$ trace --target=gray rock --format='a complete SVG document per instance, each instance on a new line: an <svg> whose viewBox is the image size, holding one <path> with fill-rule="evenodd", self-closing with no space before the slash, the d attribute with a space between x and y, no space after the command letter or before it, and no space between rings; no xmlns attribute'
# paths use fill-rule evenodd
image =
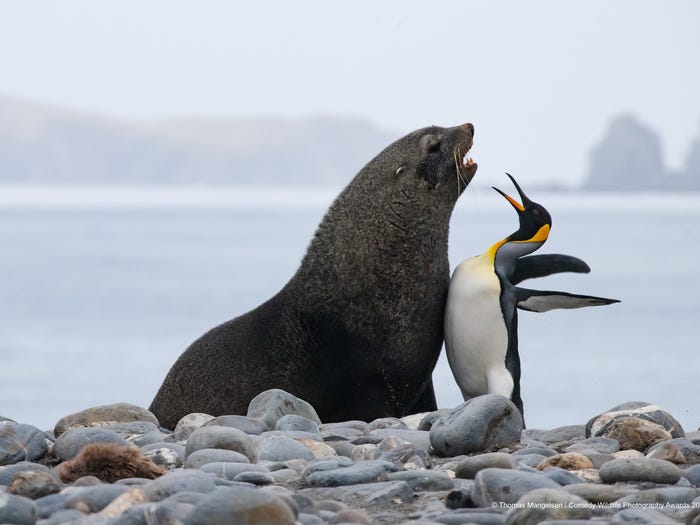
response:
<svg viewBox="0 0 700 525"><path fill-rule="evenodd" d="M344 456L336 456L315 461L309 464L302 472L303 478L316 472L334 470L340 468L348 467L354 464L352 460Z"/></svg>
<svg viewBox="0 0 700 525"><path fill-rule="evenodd" d="M41 458L46 454L48 449L45 436L43 432L34 426L10 421L0 421L0 465L8 465L22 461L33 461Z"/></svg>
<svg viewBox="0 0 700 525"><path fill-rule="evenodd" d="M430 437L431 443L437 455L442 456L452 456L483 451L496 446L518 442L523 428L523 422L521 414L512 402L505 397L493 394L488 394L471 399L460 405L434 423L430 431Z"/></svg>
<svg viewBox="0 0 700 525"><path fill-rule="evenodd" d="M645 456L649 458L660 459L669 461L675 464L686 464L687 462L679 447L671 441L661 441L652 446L646 451Z"/></svg>
<svg viewBox="0 0 700 525"><path fill-rule="evenodd" d="M350 421L331 423L324 423L319 426L320 431L328 433L335 434L337 431L349 428L358 431L363 434L368 431L368 423L363 421L355 420L350 420Z"/></svg>
<svg viewBox="0 0 700 525"><path fill-rule="evenodd" d="M38 518L45 519L57 512L65 508L65 504L68 498L72 494L69 492L60 492L62 493L53 494L39 498L34 502L36 506Z"/></svg>
<svg viewBox="0 0 700 525"><path fill-rule="evenodd" d="M250 437L238 429L218 426L200 427L192 433L186 444L186 457L197 450L208 449L223 449L236 451L244 455L253 463L256 458L253 443Z"/></svg>
<svg viewBox="0 0 700 525"><path fill-rule="evenodd" d="M162 500L176 493L185 491L201 493L209 493L215 490L216 486L212 477L201 471L192 469L179 470L168 473L163 476L144 485L143 490L146 499L153 502Z"/></svg>
<svg viewBox="0 0 700 525"><path fill-rule="evenodd" d="M114 431L98 427L79 427L72 428L62 433L56 440L53 451L54 455L63 461L70 459L76 456L81 449L86 445L90 443L115 443L123 445L127 444L126 440Z"/></svg>
<svg viewBox="0 0 700 525"><path fill-rule="evenodd" d="M645 458L625 458L615 459L604 464L599 471L600 478L605 483L611 483L631 481L646 481L664 484L674 484L682 477L682 471L675 465L669 462L662 460Z"/></svg>
<svg viewBox="0 0 700 525"><path fill-rule="evenodd" d="M676 438L671 441L678 447L685 458L688 464L700 464L700 445L698 445L685 438Z"/></svg>
<svg viewBox="0 0 700 525"><path fill-rule="evenodd" d="M42 525L54 525L71 524L86 517L84 513L74 509L62 509L50 515L50 518L38 522Z"/></svg>
<svg viewBox="0 0 700 525"><path fill-rule="evenodd" d="M65 507L81 511L87 514L97 512L101 510L122 494L130 490L130 487L116 484L102 484L91 487L85 487L72 493L65 502Z"/></svg>
<svg viewBox="0 0 700 525"><path fill-rule="evenodd" d="M119 518L118 525L140 525L163 524L182 524L194 507L194 504L174 501L168 498L168 500L158 503L151 503L135 505L125 510Z"/></svg>
<svg viewBox="0 0 700 525"><path fill-rule="evenodd" d="M390 473L386 476L388 481L404 481L410 486L413 491L448 491L454 489L454 482L446 473L432 470L414 470L412 471L402 471Z"/></svg>
<svg viewBox="0 0 700 525"><path fill-rule="evenodd" d="M305 417L294 414L287 414L278 420L275 426L275 430L284 431L302 431L314 433L319 433L319 425L315 422Z"/></svg>
<svg viewBox="0 0 700 525"><path fill-rule="evenodd" d="M605 454L611 454L620 450L620 443L615 439L599 436L596 437L589 437L566 447L565 452L579 452L591 450Z"/></svg>
<svg viewBox="0 0 700 525"><path fill-rule="evenodd" d="M478 507L490 507L492 503L516 503L519 498L532 490L541 488L560 489L561 485L539 473L534 473L508 469L488 468L480 471L476 476L472 492L472 500Z"/></svg>
<svg viewBox="0 0 700 525"><path fill-rule="evenodd" d="M603 464L615 458L612 454L602 453L594 450L583 449L576 452L586 457L590 460L592 464L594 469L600 469Z"/></svg>
<svg viewBox="0 0 700 525"><path fill-rule="evenodd" d="M328 441L324 443L326 444L335 450L338 456L352 457L352 453L355 447L356 446L348 441Z"/></svg>
<svg viewBox="0 0 700 525"><path fill-rule="evenodd" d="M586 425L586 436L604 436L610 424L617 419L627 417L633 417L643 419L660 425L669 432L675 438L684 437L684 432L680 423L661 407L643 402L628 402L614 407L601 414L590 419Z"/></svg>
<svg viewBox="0 0 700 525"><path fill-rule="evenodd" d="M156 464L168 470L172 470L183 466L185 455L185 447L175 443L169 443L157 442L141 447L141 451L143 455L151 460Z"/></svg>
<svg viewBox="0 0 700 525"><path fill-rule="evenodd" d="M324 508L318 500L332 500L336 503L341 502L352 506L364 508L398 502L409 503L413 501L413 492L408 484L402 481L385 481L381 482L368 483L343 486L320 488L302 489L301 493L317 501L318 509Z"/></svg>
<svg viewBox="0 0 700 525"><path fill-rule="evenodd" d="M420 422L417 428L419 430L426 431L430 431L434 423L445 415L449 414L450 410L448 409L439 409L439 410L426 414Z"/></svg>
<svg viewBox="0 0 700 525"><path fill-rule="evenodd" d="M634 488L622 485L618 486L590 483L583 483L579 484L574 484L566 485L562 490L581 497L592 503L611 503L636 492Z"/></svg>
<svg viewBox="0 0 700 525"><path fill-rule="evenodd" d="M511 453L510 455L515 457L523 455L537 454L546 457L551 457L559 453L554 449L542 446L528 446L517 450Z"/></svg>
<svg viewBox="0 0 700 525"><path fill-rule="evenodd" d="M550 430L543 433L539 436L539 441L557 450L562 450L586 438L585 425L567 425Z"/></svg>
<svg viewBox="0 0 700 525"><path fill-rule="evenodd" d="M174 430L174 436L177 441L186 441L194 431L213 419L215 418L209 414L199 413L191 413L182 417L178 422Z"/></svg>
<svg viewBox="0 0 700 525"><path fill-rule="evenodd" d="M184 468L199 468L207 463L220 462L250 463L249 459L244 455L236 451L223 449L201 449L195 451L188 455L184 463Z"/></svg>
<svg viewBox="0 0 700 525"><path fill-rule="evenodd" d="M240 474L246 472L258 472L269 473L268 469L260 465L245 463L223 462L212 462L206 464L199 468L199 471L216 476L217 477L233 481Z"/></svg>
<svg viewBox="0 0 700 525"><path fill-rule="evenodd" d="M458 464L455 470L456 477L460 478L473 479L478 472L486 468L503 468L510 469L515 466L516 461L510 454L498 452L488 453L473 456L465 459Z"/></svg>
<svg viewBox="0 0 700 525"><path fill-rule="evenodd" d="M0 523L6 524L27 525L35 525L37 518L37 510L34 502L27 498L20 496L13 495L0 492Z"/></svg>
<svg viewBox="0 0 700 525"><path fill-rule="evenodd" d="M501 525L505 523L505 515L501 513L480 508L474 509L459 508L453 511L434 518L434 522L446 525L464 525L468 524L485 525Z"/></svg>
<svg viewBox="0 0 700 525"><path fill-rule="evenodd" d="M296 518L295 510L284 498L268 492L243 487L219 488L195 506L185 520L185 525L229 525L233 523L237 525L294 525Z"/></svg>
<svg viewBox="0 0 700 525"><path fill-rule="evenodd" d="M247 413L248 417L261 419L269 428L275 428L277 421L282 417L289 414L293 414L302 416L320 425L321 422L314 408L307 402L283 390L277 389L272 389L263 392L258 395L250 402Z"/></svg>
<svg viewBox="0 0 700 525"><path fill-rule="evenodd" d="M669 523L677 524L677 521L664 514L653 509L645 508L627 508L615 513L609 523L616 525L621 524L652 524L656 525L660 524Z"/></svg>
<svg viewBox="0 0 700 525"><path fill-rule="evenodd" d="M152 423L159 427L160 425L156 417L149 411L140 407L126 403L118 403L114 404L93 407L61 418L54 427L54 434L57 438L66 431L73 428L102 426L139 421L144 421Z"/></svg>
<svg viewBox="0 0 700 525"><path fill-rule="evenodd" d="M248 472L242 472L236 475L232 480L239 482L249 483L260 486L268 485L274 483L277 479L270 474L272 473L262 472L246 471Z"/></svg>
<svg viewBox="0 0 700 525"><path fill-rule="evenodd" d="M695 487L700 487L700 465L694 465L684 471L683 476Z"/></svg>
<svg viewBox="0 0 700 525"><path fill-rule="evenodd" d="M10 483L8 490L11 494L27 497L33 500L52 494L60 492L64 486L53 472L49 472L32 470L17 472Z"/></svg>
<svg viewBox="0 0 700 525"><path fill-rule="evenodd" d="M115 424L113 425L105 425L103 428L114 431L125 439L129 443L139 447L162 441L163 437L158 426L152 422L142 421Z"/></svg>
<svg viewBox="0 0 700 525"><path fill-rule="evenodd" d="M302 475L303 478L310 487L329 487L351 485L376 481L382 476L391 472L395 472L399 469L392 463L381 460L370 460L338 468L326 470L311 470L307 469Z"/></svg>
<svg viewBox="0 0 700 525"><path fill-rule="evenodd" d="M509 510L505 521L506 525L537 525L543 521L554 519L589 519L592 514L593 504L575 495L560 490L543 488L533 490L522 496L518 501L518 507Z"/></svg>
<svg viewBox="0 0 700 525"><path fill-rule="evenodd" d="M289 437L283 436L271 436L263 439L256 448L256 452L258 460L276 461L284 461L294 459L303 459L308 461L312 461L316 458L309 449L297 441Z"/></svg>
<svg viewBox="0 0 700 525"><path fill-rule="evenodd" d="M231 428L235 428L249 435L259 435L270 430L270 429L262 420L240 415L227 415L216 417L204 423L202 426L222 426Z"/></svg>
<svg viewBox="0 0 700 525"><path fill-rule="evenodd" d="M547 477L558 483L559 485L563 486L582 483L585 481L568 470L562 468L556 467L547 467L543 470L543 474Z"/></svg>
<svg viewBox="0 0 700 525"><path fill-rule="evenodd" d="M543 462L547 458L539 454L524 454L522 455L516 456L519 465L523 465L529 467L535 468Z"/></svg>
<svg viewBox="0 0 700 525"><path fill-rule="evenodd" d="M383 440L388 437L396 437L415 446L427 452L430 450L431 444L429 431L402 429L376 429L369 432L369 437L378 437Z"/></svg>
<svg viewBox="0 0 700 525"><path fill-rule="evenodd" d="M374 420L368 424L367 431L369 433L374 430L381 429L391 429L395 430L399 429L408 430L408 426L401 419L393 417L385 417L383 418L379 418Z"/></svg>
<svg viewBox="0 0 700 525"><path fill-rule="evenodd" d="M23 461L8 466L0 467L0 485L9 485L12 479L17 473L27 471L34 471L51 472L51 469L43 465L27 461Z"/></svg>
<svg viewBox="0 0 700 525"><path fill-rule="evenodd" d="M680 504L690 503L698 496L698 492L695 488L681 487L661 487L652 489L642 490L624 497L618 500L622 507L633 506L628 504L645 504L645 505L657 503Z"/></svg>

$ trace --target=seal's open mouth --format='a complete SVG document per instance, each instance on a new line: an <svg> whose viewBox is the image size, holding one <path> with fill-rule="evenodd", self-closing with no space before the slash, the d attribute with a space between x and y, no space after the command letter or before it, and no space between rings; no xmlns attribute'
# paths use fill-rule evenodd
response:
<svg viewBox="0 0 700 525"><path fill-rule="evenodd" d="M470 182L476 173L477 165L468 155L472 145L472 140L456 145L454 152L454 157L457 176L457 182L458 194L460 194Z"/></svg>

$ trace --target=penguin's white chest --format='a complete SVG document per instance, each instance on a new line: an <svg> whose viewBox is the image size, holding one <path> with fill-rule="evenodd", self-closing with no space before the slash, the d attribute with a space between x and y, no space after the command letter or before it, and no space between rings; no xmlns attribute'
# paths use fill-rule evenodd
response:
<svg viewBox="0 0 700 525"><path fill-rule="evenodd" d="M488 393L495 393L510 398L514 384L513 379L505 365L505 359L508 346L508 333L500 303L501 287L492 262L485 255L471 258L464 261L456 268L450 283L444 319L446 353L452 371L465 399Z"/></svg>

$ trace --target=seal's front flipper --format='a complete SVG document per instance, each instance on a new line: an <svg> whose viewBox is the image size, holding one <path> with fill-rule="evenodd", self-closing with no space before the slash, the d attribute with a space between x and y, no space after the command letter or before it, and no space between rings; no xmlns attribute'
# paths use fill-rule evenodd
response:
<svg viewBox="0 0 700 525"><path fill-rule="evenodd" d="M555 309L570 309L593 306L601 306L620 302L620 300L598 297L574 294L556 291L545 291L533 290L516 287L516 304L519 309L535 312L544 312Z"/></svg>
<svg viewBox="0 0 700 525"><path fill-rule="evenodd" d="M517 259L514 271L509 279L514 285L528 279L543 277L556 273L570 272L581 273L590 273L590 267L582 260L572 256L560 254L544 254L522 257Z"/></svg>

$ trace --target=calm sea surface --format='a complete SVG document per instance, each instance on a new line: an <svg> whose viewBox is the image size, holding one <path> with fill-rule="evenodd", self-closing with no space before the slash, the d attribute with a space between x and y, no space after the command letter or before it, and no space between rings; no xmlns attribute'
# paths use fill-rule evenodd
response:
<svg viewBox="0 0 700 525"><path fill-rule="evenodd" d="M255 188L186 188L94 189L2 187L0 199L0 415L49 429L61 416L90 406L122 401L148 406L168 369L190 342L213 326L253 308L279 290L295 271L312 235L336 192ZM700 318L700 195L616 195L560 194L532 191L530 196L550 210L554 223L550 239L539 253L569 253L588 261L592 274L556 276L526 283L529 288L554 289L618 298L622 303L608 307L520 314L520 350L523 372L523 396L528 426L545 428L586 422L588 418L621 402L637 400L661 404L690 431L700 426L700 347L696 333ZM517 228L516 212L494 192L468 189L460 200L451 223L450 258L453 267L462 259L481 252ZM462 399L443 356L434 376L440 406L455 406Z"/></svg>

